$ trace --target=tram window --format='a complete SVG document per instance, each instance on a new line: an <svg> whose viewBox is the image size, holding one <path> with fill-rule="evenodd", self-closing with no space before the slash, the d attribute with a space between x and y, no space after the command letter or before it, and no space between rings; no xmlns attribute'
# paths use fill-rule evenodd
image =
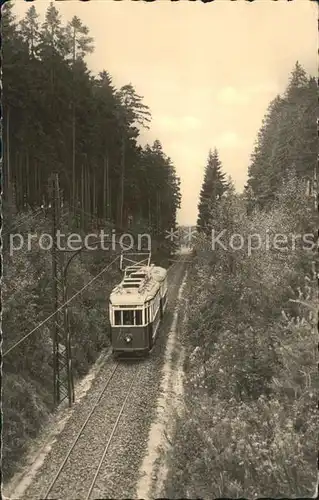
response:
<svg viewBox="0 0 319 500"><path fill-rule="evenodd" d="M148 324L150 320L149 317L149 307L148 304L145 308L145 323Z"/></svg>
<svg viewBox="0 0 319 500"><path fill-rule="evenodd" d="M128 311L123 311L123 324L126 325L133 325L134 323L134 312L131 310L126 310Z"/></svg>
<svg viewBox="0 0 319 500"><path fill-rule="evenodd" d="M142 325L142 311L140 310L136 310L135 313L135 325Z"/></svg>
<svg viewBox="0 0 319 500"><path fill-rule="evenodd" d="M114 311L115 315L115 325L120 325L122 323L121 318L121 311Z"/></svg>

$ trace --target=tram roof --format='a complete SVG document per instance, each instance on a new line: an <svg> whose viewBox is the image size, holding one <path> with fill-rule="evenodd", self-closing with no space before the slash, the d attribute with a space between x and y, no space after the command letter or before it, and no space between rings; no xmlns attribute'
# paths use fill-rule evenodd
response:
<svg viewBox="0 0 319 500"><path fill-rule="evenodd" d="M113 305L140 305L153 298L159 289L161 283L165 278L167 273L165 269L153 265L151 266L145 266L138 268L135 265L130 268L128 274L126 271L124 278L121 283L114 288L110 296L110 300ZM145 278L135 277L134 274L140 275L144 274Z"/></svg>

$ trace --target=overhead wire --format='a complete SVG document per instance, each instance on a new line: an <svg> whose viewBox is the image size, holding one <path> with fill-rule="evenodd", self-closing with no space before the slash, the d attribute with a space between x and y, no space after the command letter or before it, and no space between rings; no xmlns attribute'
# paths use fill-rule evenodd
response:
<svg viewBox="0 0 319 500"><path fill-rule="evenodd" d="M32 335L36 331L43 326L53 317L60 311L85 289L111 267L120 257L118 255L113 261L104 268L94 277L85 285L55 311L51 314L44 320L38 324L38 325L25 335L5 352L2 357L4 357L12 351L19 345ZM89 216L94 219L100 222L107 222L107 220L98 217L92 214L87 213L82 209L78 207L73 207L69 204L68 207L65 207L61 215L61 219L65 217L69 214L68 208L72 208L80 211L84 214ZM30 217L33 218L39 215L44 209L40 206L32 215L28 214L25 214L20 221L16 223L13 227L17 228L27 221ZM6 231L2 235L6 234L10 231Z"/></svg>
<svg viewBox="0 0 319 500"><path fill-rule="evenodd" d="M44 210L40 207L34 211L32 214L24 214L19 221L15 222L12 226L11 229L16 229L22 225L28 220L33 219L33 218L38 216L41 211L43 211ZM2 235L3 236L9 233L10 231L11 230L7 230L1 233Z"/></svg>
<svg viewBox="0 0 319 500"><path fill-rule="evenodd" d="M71 297L55 311L39 324L12 346L2 355L4 357L13 350L25 340L29 337L37 330L45 324L60 311L93 282L97 279L112 266L114 262L120 258L118 255L113 261L104 268L94 277Z"/></svg>
<svg viewBox="0 0 319 500"><path fill-rule="evenodd" d="M28 221L28 220L33 219L38 216L41 212L43 213L45 209L41 207L37 208L32 214L23 214L20 219L16 222L14 222L10 230L7 230L1 233L2 237L3 236L11 232L12 229L16 229L21 226ZM68 212L67 208L65 208L63 213L61 214L61 218L67 217L68 213Z"/></svg>

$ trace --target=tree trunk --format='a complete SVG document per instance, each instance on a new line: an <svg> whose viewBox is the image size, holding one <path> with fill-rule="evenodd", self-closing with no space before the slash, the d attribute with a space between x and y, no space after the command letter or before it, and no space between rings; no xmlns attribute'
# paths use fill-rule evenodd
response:
<svg viewBox="0 0 319 500"><path fill-rule="evenodd" d="M103 162L103 179L102 198L102 218L105 219L106 217L107 212L106 205L107 194L106 191L106 176L107 178L106 171L106 155L104 155Z"/></svg>
<svg viewBox="0 0 319 500"><path fill-rule="evenodd" d="M12 198L11 193L12 195L11 186L11 173L10 166L11 168L10 161L10 109L11 108L7 107L6 134L6 161L7 165L6 172L6 195L9 208L9 211L11 211Z"/></svg>
<svg viewBox="0 0 319 500"><path fill-rule="evenodd" d="M13 181L15 189L15 199L16 207L19 212L20 208L20 197L19 186L21 173L20 156L19 152L17 150L15 157L15 170L14 181Z"/></svg>
<svg viewBox="0 0 319 500"><path fill-rule="evenodd" d="M108 202L107 206L108 212L108 220L113 221L114 219L114 214L112 211L112 194L111 196L112 190L112 181L111 181L108 176L109 181L108 196Z"/></svg>
<svg viewBox="0 0 319 500"><path fill-rule="evenodd" d="M90 175L89 166L87 163L86 168L86 203L87 201L86 209L88 221L90 223L92 218L91 216L92 212L91 201L90 179Z"/></svg>
<svg viewBox="0 0 319 500"><path fill-rule="evenodd" d="M160 194L157 190L157 234L161 233L160 232Z"/></svg>
<svg viewBox="0 0 319 500"><path fill-rule="evenodd" d="M95 171L92 172L93 191L93 196L92 211L93 217L95 217L97 216L96 205L96 178Z"/></svg>
<svg viewBox="0 0 319 500"><path fill-rule="evenodd" d="M24 207L25 199L29 200L31 196L31 187L33 179L30 179L29 157L29 150L27 149L25 153L25 174L24 176L22 171L21 180L21 195L22 207ZM21 165L21 171L23 167L23 160L21 157L20 167Z"/></svg>
<svg viewBox="0 0 319 500"><path fill-rule="evenodd" d="M76 187L76 197L77 203L75 207L74 206L74 211L76 215L76 227L79 228L81 227L81 224L79 220L78 213L78 209L77 211L78 206L78 202L81 198L81 177L77 176Z"/></svg>
<svg viewBox="0 0 319 500"><path fill-rule="evenodd" d="M75 109L75 105L73 101L72 108L73 108L72 115L72 199L71 197L73 207L77 207L76 206L76 193L75 189L76 183L75 160ZM73 209L74 212L74 208Z"/></svg>
<svg viewBox="0 0 319 500"><path fill-rule="evenodd" d="M87 228L88 220L88 192L87 173L87 164L85 164L84 167L84 205L83 209L85 212L85 228Z"/></svg>
<svg viewBox="0 0 319 500"><path fill-rule="evenodd" d="M37 172L35 169L34 173L34 177L32 178L30 174L30 162L29 151L27 148L26 153L26 175L24 176L22 171L23 185L22 183L23 189L23 197L24 201L23 206L30 204L30 206L35 199L36 199L37 185Z"/></svg>
<svg viewBox="0 0 319 500"><path fill-rule="evenodd" d="M121 189L120 196L120 204L119 221L119 225L122 229L123 225L123 217L124 197L124 189L125 169L125 142L124 131L122 135L121 154L121 178L120 191Z"/></svg>
<svg viewBox="0 0 319 500"><path fill-rule="evenodd" d="M109 176L109 158L107 155L106 168L106 188L107 204L107 208L106 213L108 221L111 217L110 209L111 205L110 183Z"/></svg>
<svg viewBox="0 0 319 500"><path fill-rule="evenodd" d="M36 163L34 166L33 164L33 170L34 174L33 179L33 195L30 201L27 197L27 204L29 203L30 205L36 202L37 197L38 185L38 171ZM28 152L28 174L27 174L29 178L29 150Z"/></svg>
<svg viewBox="0 0 319 500"><path fill-rule="evenodd" d="M75 181L76 175L75 168L75 147L76 135L75 112L75 102L73 94L72 111L72 199L72 205L76 208L76 204ZM72 49L73 63L72 71L73 75L73 88L75 85L75 76L74 72L75 70L76 46L76 31L74 27L73 34L73 45Z"/></svg>
<svg viewBox="0 0 319 500"><path fill-rule="evenodd" d="M151 221L152 223L151 216L151 201L149 197L148 200L148 224L150 229L151 227Z"/></svg>
<svg viewBox="0 0 319 500"><path fill-rule="evenodd" d="M84 181L84 163L82 163L81 174L81 213L80 211L81 217L81 228L83 229L85 225L85 219L84 212L83 212L85 209L85 200Z"/></svg>

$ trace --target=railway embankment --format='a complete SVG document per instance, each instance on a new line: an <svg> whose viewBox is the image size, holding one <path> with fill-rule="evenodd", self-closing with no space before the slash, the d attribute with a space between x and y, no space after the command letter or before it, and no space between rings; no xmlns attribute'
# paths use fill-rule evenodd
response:
<svg viewBox="0 0 319 500"><path fill-rule="evenodd" d="M173 318L168 336L164 357L159 395L154 416L149 433L146 452L141 467L134 497L147 499L161 496L161 492L167 473L167 455L171 446L171 440L174 433L174 419L175 411L182 415L183 401L183 373L184 351L178 337L179 329L182 328L185 320L185 305L184 292L187 279L187 271L184 276L178 292L177 301L173 315Z"/></svg>
<svg viewBox="0 0 319 500"><path fill-rule="evenodd" d="M63 499L98 497L107 498L133 498L139 469L148 446L150 426L156 417L157 403L160 392L167 345L174 322L178 296L185 271L185 263L177 262L169 276L169 303L166 317L162 325L157 343L149 357L132 363L121 362L110 386L103 392L103 388L117 362L108 353L104 354L77 391L77 400L73 407L62 409L52 420L46 431L37 442L25 468L4 492L7 497L27 500L48 498ZM87 425L83 426L94 406L97 407Z"/></svg>

